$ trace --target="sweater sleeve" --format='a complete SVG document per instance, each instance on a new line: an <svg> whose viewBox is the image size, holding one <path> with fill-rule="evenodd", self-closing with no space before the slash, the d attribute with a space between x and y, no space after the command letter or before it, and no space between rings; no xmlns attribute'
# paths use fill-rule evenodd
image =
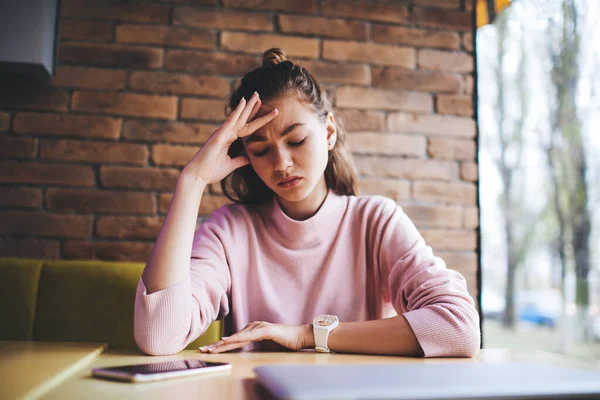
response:
<svg viewBox="0 0 600 400"><path fill-rule="evenodd" d="M201 224L194 236L190 264L190 272L186 279L170 287L149 294L141 277L138 283L134 313L134 336L139 349L150 355L163 355L174 354L182 350L190 343L204 333L212 322L229 313L228 296L231 284L231 279L224 244L228 235L228 224L226 216L226 208L217 211L207 220Z"/></svg>
<svg viewBox="0 0 600 400"><path fill-rule="evenodd" d="M472 357L479 351L480 339L479 316L472 298L468 293L465 278L458 272L447 268L445 263L441 258L434 256L432 248L428 246L408 216L390 199L383 202L379 220L380 237L379 250L379 264L382 281L389 291L391 301L397 313L404 316L411 327L424 352L425 357Z"/></svg>

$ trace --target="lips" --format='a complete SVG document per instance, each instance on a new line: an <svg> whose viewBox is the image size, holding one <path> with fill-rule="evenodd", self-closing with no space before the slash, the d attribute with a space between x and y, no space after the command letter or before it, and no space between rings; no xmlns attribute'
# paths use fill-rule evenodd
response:
<svg viewBox="0 0 600 400"><path fill-rule="evenodd" d="M295 186L299 184L302 178L298 176L293 176L291 177L285 178L281 180L276 184L279 186L285 188L290 188Z"/></svg>

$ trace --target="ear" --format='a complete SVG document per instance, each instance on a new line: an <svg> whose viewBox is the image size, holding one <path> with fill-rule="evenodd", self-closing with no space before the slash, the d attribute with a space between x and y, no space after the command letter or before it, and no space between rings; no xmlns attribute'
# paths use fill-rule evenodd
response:
<svg viewBox="0 0 600 400"><path fill-rule="evenodd" d="M328 150L330 151L334 148L337 138L337 130L334 116L332 112L329 112L326 117L325 124L327 134L327 138Z"/></svg>

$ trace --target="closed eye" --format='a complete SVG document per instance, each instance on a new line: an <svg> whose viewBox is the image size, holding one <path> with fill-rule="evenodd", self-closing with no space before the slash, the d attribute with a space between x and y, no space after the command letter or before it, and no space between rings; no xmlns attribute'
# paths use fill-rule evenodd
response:
<svg viewBox="0 0 600 400"><path fill-rule="evenodd" d="M305 136L305 138L298 142L289 142L289 145L293 147L296 147L301 145L305 142L306 138Z"/></svg>

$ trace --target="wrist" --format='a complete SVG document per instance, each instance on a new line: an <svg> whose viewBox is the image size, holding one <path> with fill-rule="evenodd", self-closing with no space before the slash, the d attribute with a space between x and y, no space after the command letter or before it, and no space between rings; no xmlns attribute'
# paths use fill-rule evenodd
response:
<svg viewBox="0 0 600 400"><path fill-rule="evenodd" d="M305 324L307 325L302 325L303 339L303 343L302 348L308 349L309 348L314 348L315 346L313 327L312 324Z"/></svg>
<svg viewBox="0 0 600 400"><path fill-rule="evenodd" d="M192 172L184 168L181 172L178 180L178 184L182 184L186 186L190 186L194 187L198 190L204 191L207 185L207 184L199 175Z"/></svg>

